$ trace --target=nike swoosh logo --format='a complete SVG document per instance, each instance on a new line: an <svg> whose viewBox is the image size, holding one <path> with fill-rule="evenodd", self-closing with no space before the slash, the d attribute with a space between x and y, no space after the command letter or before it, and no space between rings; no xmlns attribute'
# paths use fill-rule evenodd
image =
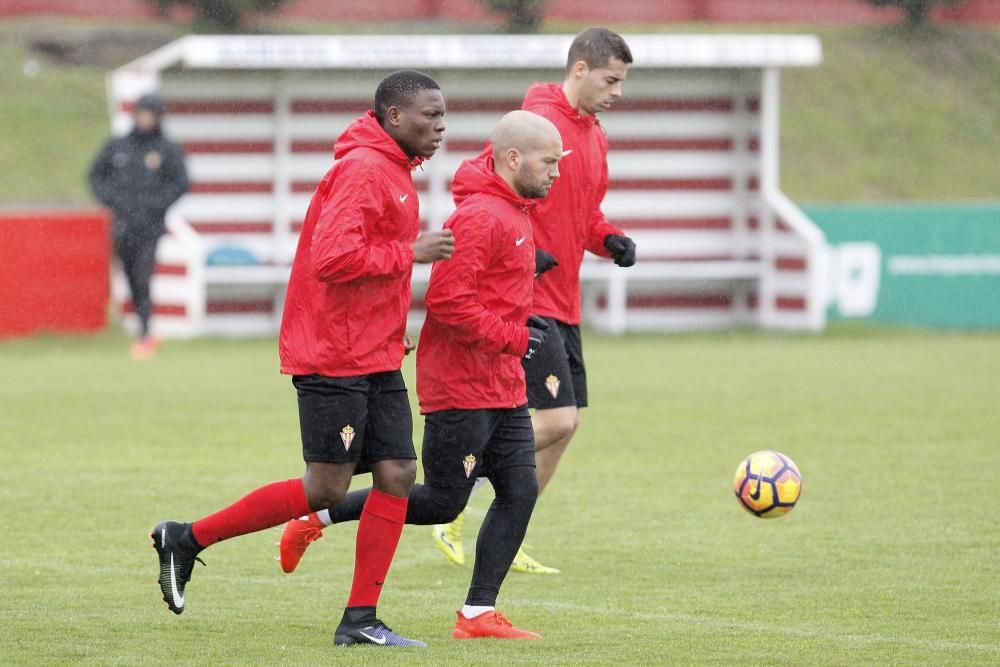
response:
<svg viewBox="0 0 1000 667"><path fill-rule="evenodd" d="M386 642L386 637L377 638L367 634L363 631L359 631L359 634L363 636L371 641L376 644L380 645L384 645Z"/></svg>
<svg viewBox="0 0 1000 667"><path fill-rule="evenodd" d="M174 566L174 556L171 552L170 561L170 578L171 592L175 607L179 609L183 608L185 603L184 598L178 591L176 581L176 570ZM163 540L163 536L161 536L161 545Z"/></svg>
<svg viewBox="0 0 1000 667"><path fill-rule="evenodd" d="M515 245L518 246L522 245L525 240L526 240L526 236L519 238L515 241Z"/></svg>
<svg viewBox="0 0 1000 667"><path fill-rule="evenodd" d="M399 199L401 203L405 203L406 199L408 198L408 194L404 194L399 196Z"/></svg>
<svg viewBox="0 0 1000 667"><path fill-rule="evenodd" d="M562 152L562 156L565 157L572 153L573 151L573 149L567 149Z"/></svg>
<svg viewBox="0 0 1000 667"><path fill-rule="evenodd" d="M763 475L763 469L758 473L757 484L755 491L750 494L750 498L755 501L760 499L762 490L761 482Z"/></svg>

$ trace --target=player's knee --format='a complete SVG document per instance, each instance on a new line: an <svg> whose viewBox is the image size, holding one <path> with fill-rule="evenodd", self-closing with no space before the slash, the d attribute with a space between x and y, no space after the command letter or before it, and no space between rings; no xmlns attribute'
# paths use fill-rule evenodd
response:
<svg viewBox="0 0 1000 667"><path fill-rule="evenodd" d="M310 486L306 487L307 500L312 511L317 511L338 506L343 500L347 490L330 483Z"/></svg>
<svg viewBox="0 0 1000 667"><path fill-rule="evenodd" d="M440 516L442 517L441 523L451 523L459 516L464 509L464 505L460 502L448 502L450 503L441 508Z"/></svg>
<svg viewBox="0 0 1000 667"><path fill-rule="evenodd" d="M427 487L429 492L430 504L433 508L433 513L436 518L435 523L449 523L455 520L465 508L469 498L470 493L468 489L454 488Z"/></svg>
<svg viewBox="0 0 1000 667"><path fill-rule="evenodd" d="M539 494L539 485L534 467L523 466L514 468L496 480L495 488L497 501L502 504L530 514Z"/></svg>
<svg viewBox="0 0 1000 667"><path fill-rule="evenodd" d="M325 463L308 463L305 475L302 480L308 504L313 511L335 507L342 502L350 484L351 479L352 467Z"/></svg>
<svg viewBox="0 0 1000 667"><path fill-rule="evenodd" d="M453 521L465 510L472 492L472 487L453 488L447 495L444 500L444 513L449 517L447 521L449 522Z"/></svg>
<svg viewBox="0 0 1000 667"><path fill-rule="evenodd" d="M412 460L393 460L378 463L373 468L375 472L375 488L395 496L406 497L416 482L416 462Z"/></svg>
<svg viewBox="0 0 1000 667"><path fill-rule="evenodd" d="M559 442L568 441L575 433L579 425L579 418L577 414L571 415L564 415L557 419L552 426L552 438L553 442Z"/></svg>

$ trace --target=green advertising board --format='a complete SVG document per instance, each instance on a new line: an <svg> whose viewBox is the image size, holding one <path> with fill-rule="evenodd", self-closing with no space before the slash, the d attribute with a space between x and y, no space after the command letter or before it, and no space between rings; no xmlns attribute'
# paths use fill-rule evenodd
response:
<svg viewBox="0 0 1000 667"><path fill-rule="evenodd" d="M1000 203L953 205L894 205L804 206L803 210L824 232L831 250L830 318L869 319L884 322L951 328L1000 328Z"/></svg>

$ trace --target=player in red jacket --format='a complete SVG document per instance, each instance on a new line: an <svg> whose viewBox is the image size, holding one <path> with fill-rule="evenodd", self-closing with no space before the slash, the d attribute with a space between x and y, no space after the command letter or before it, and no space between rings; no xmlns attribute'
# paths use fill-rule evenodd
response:
<svg viewBox="0 0 1000 667"><path fill-rule="evenodd" d="M376 604L400 536L416 471L410 407L400 368L403 356L413 344L404 340L413 262L427 263L450 257L455 242L450 231L419 234L418 202L411 175L412 168L435 153L443 138L445 103L437 83L418 71L400 71L386 77L375 91L374 110L352 122L335 143L335 162L318 187L309 206L291 271L279 342L281 372L292 375L298 397L305 475L259 488L230 506L192 523L162 522L150 534L159 557L161 593L170 610L179 615L185 608L185 589L200 551L222 540L276 526L310 511L337 505L346 493L353 474L368 468L373 474L375 487L364 506L358 528L354 581L344 616L333 637L336 645L427 646L393 632L376 617Z"/></svg>
<svg viewBox="0 0 1000 667"><path fill-rule="evenodd" d="M486 637L509 639L539 639L538 634L515 627L494 607L499 589L525 533L537 494L533 429L528 410L522 358L529 367L544 342L548 326L541 317L530 316L535 257L529 213L538 198L545 197L558 173L563 150L557 129L550 122L531 112L515 111L503 117L491 136L491 152L462 163L454 177L453 194L458 208L444 225L455 234L455 253L449 261L434 265L425 299L427 314L417 350L417 392L426 424L421 458L425 480L410 492L406 523L426 525L450 521L463 510L478 476L489 478L497 493L479 533L475 569L464 607L459 611L452 637L463 639ZM284 571L293 572L309 543L318 538L323 525L357 520L370 497L367 490L351 492L340 506L287 523L281 541L281 560Z"/></svg>
<svg viewBox="0 0 1000 667"><path fill-rule="evenodd" d="M528 89L522 107L549 119L560 131L565 155L560 165L561 177L532 213L534 242L539 251L532 313L546 318L551 331L537 359L526 365L528 405L535 410L532 419L535 434L537 474L540 492L545 489L579 424L579 409L587 406L587 388L580 330L581 310L579 271L585 250L611 259L624 268L635 263L635 243L607 220L600 208L608 186L607 153L609 143L596 115L609 109L619 97L633 56L622 36L604 28L591 28L578 35L570 45L563 84L534 84ZM434 526L435 542L451 561L464 565L460 516L453 524ZM540 564L520 549L512 567L517 572L558 574L558 570Z"/></svg>

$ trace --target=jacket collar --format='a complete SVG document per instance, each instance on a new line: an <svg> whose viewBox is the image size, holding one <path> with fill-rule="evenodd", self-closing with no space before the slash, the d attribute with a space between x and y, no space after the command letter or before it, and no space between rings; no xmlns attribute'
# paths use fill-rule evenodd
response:
<svg viewBox="0 0 1000 667"><path fill-rule="evenodd" d="M600 124L595 114L582 114L568 102L561 84L541 83L536 83L529 88L525 97L524 106L528 107L538 104L547 104L552 106L574 123L584 127Z"/></svg>
<svg viewBox="0 0 1000 667"><path fill-rule="evenodd" d="M392 161L400 164L410 169L414 169L426 159L422 157L410 158L403 150L396 141L392 139L377 120L373 111L369 110L365 115L353 121L336 140L334 148L334 157L339 160L354 149L365 147L378 151Z"/></svg>

